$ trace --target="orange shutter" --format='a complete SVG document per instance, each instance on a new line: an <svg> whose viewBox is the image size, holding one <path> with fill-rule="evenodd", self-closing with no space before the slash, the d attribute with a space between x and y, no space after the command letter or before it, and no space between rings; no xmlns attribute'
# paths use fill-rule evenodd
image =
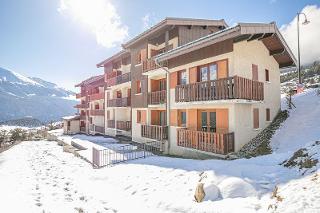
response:
<svg viewBox="0 0 320 213"><path fill-rule="evenodd" d="M146 110L141 110L141 124L146 124Z"/></svg>
<svg viewBox="0 0 320 213"><path fill-rule="evenodd" d="M178 126L178 110L176 109L172 110L170 110L170 125L173 126Z"/></svg>
<svg viewBox="0 0 320 213"><path fill-rule="evenodd" d="M253 128L255 129L259 128L259 109L258 108L254 108L253 111Z"/></svg>
<svg viewBox="0 0 320 213"><path fill-rule="evenodd" d="M151 92L159 91L160 89L160 80L155 80L151 79L150 81L151 85Z"/></svg>
<svg viewBox="0 0 320 213"><path fill-rule="evenodd" d="M160 124L159 111L157 110L151 110L151 125L158 125Z"/></svg>
<svg viewBox="0 0 320 213"><path fill-rule="evenodd" d="M198 122L197 109L187 109L187 123L186 125L188 129L197 130L198 124Z"/></svg>
<svg viewBox="0 0 320 213"><path fill-rule="evenodd" d="M170 76L170 88L173 89L177 86L178 80L178 72L173 72L175 73L171 73Z"/></svg>
<svg viewBox="0 0 320 213"><path fill-rule="evenodd" d="M229 130L229 125L228 127L229 120L228 113L228 109L217 109L216 112L216 118L217 132L220 133L227 133Z"/></svg>
<svg viewBox="0 0 320 213"><path fill-rule="evenodd" d="M226 59L224 60L218 61L217 64L218 69L217 78L219 79L223 78L227 78L228 76L228 60Z"/></svg>
<svg viewBox="0 0 320 213"><path fill-rule="evenodd" d="M193 68L189 68L189 82L192 83L196 83L198 80L198 71L197 67L191 67Z"/></svg>

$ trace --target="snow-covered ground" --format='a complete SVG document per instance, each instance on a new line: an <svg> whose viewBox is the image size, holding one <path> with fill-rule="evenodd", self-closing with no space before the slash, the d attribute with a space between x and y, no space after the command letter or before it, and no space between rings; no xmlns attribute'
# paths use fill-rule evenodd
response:
<svg viewBox="0 0 320 213"><path fill-rule="evenodd" d="M68 153L62 152L62 148L54 142L45 141L29 142L24 142L0 154L0 212L77 212L80 208L86 212L269 212L320 212L320 173L319 164L304 174L296 168L287 168L279 164L292 156L293 152L302 147L307 147L313 158L320 160L320 145L314 144L315 140L320 139L319 123L317 118L320 118L319 103L320 99L312 89L294 98L294 102L298 109L292 109L288 119L272 139L273 154L249 159L242 159L230 161L216 160L194 160L154 156L100 169L93 169L90 164ZM207 195L203 203L196 203L193 196L196 186L201 178ZM272 191L278 186L277 197L271 197Z"/></svg>

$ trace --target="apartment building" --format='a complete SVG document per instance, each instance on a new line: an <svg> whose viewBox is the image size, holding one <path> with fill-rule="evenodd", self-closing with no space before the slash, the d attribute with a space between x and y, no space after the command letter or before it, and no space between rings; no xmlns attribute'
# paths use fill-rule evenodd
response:
<svg viewBox="0 0 320 213"><path fill-rule="evenodd" d="M78 110L80 117L80 132L95 135L96 133L101 134L105 134L104 127L105 129L105 110L104 112L105 104L104 100L105 96L104 88L105 84L104 79L104 75L98 75L100 76L95 76L88 79L76 85L76 87L80 87L80 93L76 94L76 98L80 100L80 104L75 106Z"/></svg>
<svg viewBox="0 0 320 213"><path fill-rule="evenodd" d="M280 109L280 67L295 66L296 62L294 56L281 35L275 23L242 23L232 27L228 27L224 20L214 20L171 18L167 18L159 23L122 45L123 50L97 65L104 68L105 94L106 105L104 133L108 135L116 135L121 134L131 136L133 141L141 143L152 141L162 141L165 145L165 152L171 154L191 157L206 154L223 156L229 153L237 151L270 124Z"/></svg>
<svg viewBox="0 0 320 213"><path fill-rule="evenodd" d="M114 136L119 135L131 136L131 56L129 52L123 50L102 62L97 65L97 67L104 67L105 91L106 108L105 109L105 134Z"/></svg>

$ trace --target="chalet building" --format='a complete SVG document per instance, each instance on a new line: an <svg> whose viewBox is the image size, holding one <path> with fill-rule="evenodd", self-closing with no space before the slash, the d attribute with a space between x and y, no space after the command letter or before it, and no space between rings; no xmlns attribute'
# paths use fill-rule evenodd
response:
<svg viewBox="0 0 320 213"><path fill-rule="evenodd" d="M117 54L98 64L97 67L104 67L105 85L105 98L106 102L105 115L105 134L115 136L120 134L127 136L131 136L131 82L131 54L126 51L122 51Z"/></svg>
<svg viewBox="0 0 320 213"><path fill-rule="evenodd" d="M171 18L167 18L159 23L122 45L123 50L113 56L98 64L97 67L104 67L105 95L106 104L104 120L104 135L115 135L122 134L131 136L133 141L143 143L150 141L161 141L165 146L165 153L191 157L203 154L222 155L237 151L269 125L280 109L280 67L295 66L296 62L294 56L281 35L275 23L242 23L232 27L228 27L224 20L214 20ZM99 126L96 120L87 120L83 125L90 124L94 126ZM86 91L90 84L85 81L80 86ZM81 96L81 100L86 100L87 95ZM104 88L99 83L97 87Z"/></svg>
<svg viewBox="0 0 320 213"><path fill-rule="evenodd" d="M97 133L101 134L105 134L104 127L105 129L105 110L104 112L105 104L104 100L105 96L104 87L105 83L104 79L104 75L98 75L100 76L95 76L88 79L76 85L76 87L80 87L80 93L76 94L76 98L80 100L80 104L74 106L78 109L80 117L80 132L88 134L93 134L93 135Z"/></svg>

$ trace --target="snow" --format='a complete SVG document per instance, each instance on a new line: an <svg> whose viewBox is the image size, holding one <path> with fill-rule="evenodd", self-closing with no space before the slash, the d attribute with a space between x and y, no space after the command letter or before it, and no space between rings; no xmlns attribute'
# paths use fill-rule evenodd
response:
<svg viewBox="0 0 320 213"><path fill-rule="evenodd" d="M72 100L76 101L77 100L75 95L68 95L70 96L63 97L61 98L68 100Z"/></svg>
<svg viewBox="0 0 320 213"><path fill-rule="evenodd" d="M67 120L71 120L77 118L79 118L79 115L70 115L72 116L68 116L62 117L62 119Z"/></svg>
<svg viewBox="0 0 320 213"><path fill-rule="evenodd" d="M44 86L40 84L33 80L18 73L11 71L15 76L23 82L25 82L25 83L34 85L43 87ZM17 83L19 82L14 82Z"/></svg>
<svg viewBox="0 0 320 213"><path fill-rule="evenodd" d="M320 145L315 145L315 140L320 140L319 124L315 121L320 115L318 108L320 97L315 96L314 90L310 90L293 98L297 108L290 111L290 116L272 138L272 145L275 150L273 154L247 159L240 159L231 161L219 160L196 160L157 156L131 161L113 166L100 169L93 169L89 163L68 153L62 152L62 147L57 146L56 142L42 141L23 142L0 154L0 212L74 212L80 208L87 212L236 212L320 212L320 168L319 164L303 176L299 168L287 168L279 164L291 157L296 148L305 147L313 158L320 160ZM61 136L61 130L55 130L54 134L66 142L76 141L89 148L93 146L104 148L119 144L111 138L84 136L86 135ZM199 180L203 183L207 196L203 202L199 203L194 201L194 193ZM270 196L276 185L278 188L278 195L284 199L280 201ZM299 124L302 131L295 127ZM294 131L298 131L294 137ZM303 126L307 125L309 129Z"/></svg>

